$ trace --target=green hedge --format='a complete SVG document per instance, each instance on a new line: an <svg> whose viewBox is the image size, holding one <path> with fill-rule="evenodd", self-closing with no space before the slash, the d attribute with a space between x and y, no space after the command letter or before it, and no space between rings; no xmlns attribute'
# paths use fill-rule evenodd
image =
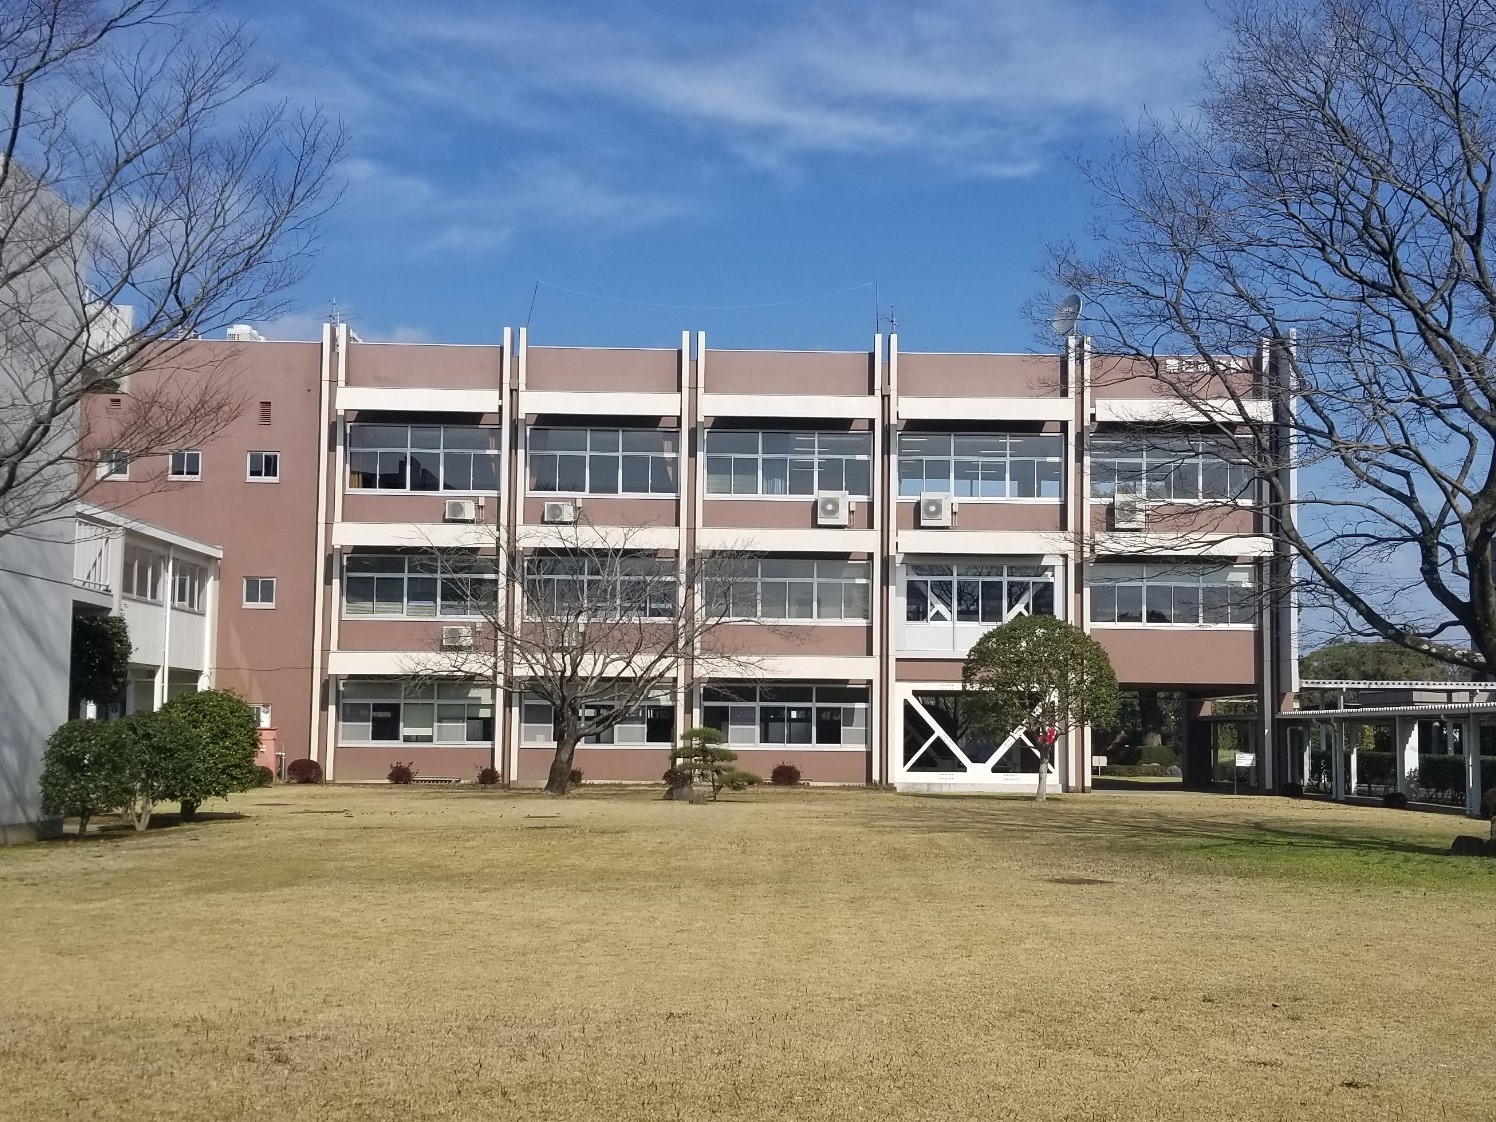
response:
<svg viewBox="0 0 1496 1122"><path fill-rule="evenodd" d="M1463 755L1419 755L1417 787L1421 790L1463 800L1466 787L1465 761Z"/></svg>
<svg viewBox="0 0 1496 1122"><path fill-rule="evenodd" d="M1105 776L1128 777L1163 777L1167 775L1165 767L1155 763L1124 765L1108 764L1100 769L1099 774Z"/></svg>

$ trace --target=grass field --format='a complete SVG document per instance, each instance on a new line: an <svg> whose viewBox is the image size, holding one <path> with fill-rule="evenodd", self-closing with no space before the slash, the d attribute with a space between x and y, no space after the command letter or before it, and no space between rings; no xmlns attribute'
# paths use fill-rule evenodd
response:
<svg viewBox="0 0 1496 1122"><path fill-rule="evenodd" d="M753 792L710 807L662 803L651 794L590 791L572 799L437 789L274 788L208 807L242 815L129 835L0 850L0 1118L9 1119L1254 1119L1490 1119L1496 1112L1491 966L1496 920L1496 862L1437 856L1455 833L1485 828L1458 818L1265 799L1121 793L1031 801L915 798L868 792Z"/></svg>

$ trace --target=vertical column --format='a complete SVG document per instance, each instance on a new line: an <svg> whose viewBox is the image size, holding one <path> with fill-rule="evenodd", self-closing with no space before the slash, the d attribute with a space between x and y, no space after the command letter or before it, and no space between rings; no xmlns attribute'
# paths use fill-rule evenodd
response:
<svg viewBox="0 0 1496 1122"><path fill-rule="evenodd" d="M678 528L677 555L678 581L684 586L689 563L694 557L695 527L700 521L694 517L699 505L700 479L700 446L698 386L705 366L705 332L696 332L694 362L692 332L683 329L680 344L677 384L680 402L679 423L679 457L677 515ZM693 713L688 711L688 682L693 677L700 636L695 635L690 649L676 666L673 696L674 717L677 741L687 729L697 726ZM691 599L691 609L699 620L704 606L695 600L698 590L694 588L682 588L682 593Z"/></svg>
<svg viewBox="0 0 1496 1122"><path fill-rule="evenodd" d="M1359 754L1364 726L1359 723L1347 723L1346 728L1346 734L1350 754L1349 759L1349 775L1346 795L1355 795L1359 782Z"/></svg>
<svg viewBox="0 0 1496 1122"><path fill-rule="evenodd" d="M153 708L158 711L165 703L168 697L172 611L176 562L175 548L168 547L163 568L163 585L161 589L162 635L157 668L153 690Z"/></svg>
<svg viewBox="0 0 1496 1122"><path fill-rule="evenodd" d="M506 397L506 431L511 442L510 453L503 466L510 518L505 543L505 600L504 609L507 629L513 630L519 605L522 573L510 571L511 562L515 567L520 563L519 526L523 519L522 487L526 416L522 407L523 393L527 386L528 328L522 327L518 329L510 383ZM515 657L512 648L505 651L505 675L508 686L504 695L504 708L508 715L509 744L508 765L502 769L505 785L512 786L519 781L521 730L522 683L515 682ZM495 697L496 711L500 701Z"/></svg>
<svg viewBox="0 0 1496 1122"><path fill-rule="evenodd" d="M513 329L507 326L502 329L500 361L498 459L495 474L495 517L492 535L497 603L494 609L495 614L504 612L512 591L506 564L506 549L511 523L511 488L509 480L511 402L510 396L513 362ZM507 676L499 629L493 629L489 669L490 707L492 715L490 765L498 774L503 785L509 786L505 747L509 737L505 686Z"/></svg>
<svg viewBox="0 0 1496 1122"><path fill-rule="evenodd" d="M309 730L308 755L315 759L317 755L318 731L323 720L330 720L335 699L323 696L323 638L329 511L327 502L331 403L334 396L334 361L346 348L346 324L324 323L322 334L322 365L319 378L316 537L313 579L314 601L309 663ZM322 752L324 776L329 781L333 779L332 739L328 739Z"/></svg>
<svg viewBox="0 0 1496 1122"><path fill-rule="evenodd" d="M890 400L884 389L882 342L881 333L875 333L871 356L870 389L878 406L877 420L873 421L870 505L878 544L870 559L870 600L871 652L874 656L873 680L869 682L868 757L866 762L868 779L874 787L884 782L886 741L881 732L892 665L883 655L884 648L883 633L890 619L887 573L889 567L890 539L889 495L894 491L896 440L890 418Z"/></svg>
<svg viewBox="0 0 1496 1122"><path fill-rule="evenodd" d="M1414 777L1419 769L1418 746L1418 725L1416 719L1408 717L1397 717L1394 724L1393 763L1395 771L1397 790L1411 800L1415 794Z"/></svg>
<svg viewBox="0 0 1496 1122"><path fill-rule="evenodd" d="M886 339L886 363L883 374L881 421L890 459L888 474L882 495L880 542L882 578L875 591L882 608L882 626L874 637L878 644L876 695L882 703L870 723L870 734L874 739L874 753L881 762L874 777L887 784L894 779L895 753L901 751L903 704L896 696L897 660L896 630L899 617L895 610L897 575L900 558L898 549L896 464L899 422L898 338L892 329ZM882 336L875 336L875 346L883 346Z"/></svg>
<svg viewBox="0 0 1496 1122"><path fill-rule="evenodd" d="M1332 781L1331 798L1337 801L1344 801L1346 796L1345 754L1346 746L1346 721L1342 718L1335 718L1332 725L1331 772Z"/></svg>
<svg viewBox="0 0 1496 1122"><path fill-rule="evenodd" d="M1071 620L1089 634L1091 630L1085 568L1089 535L1091 470L1089 450L1091 377L1089 336L1069 335L1065 345L1065 390L1073 398L1074 406L1067 444L1070 454L1067 458L1072 535L1072 563L1064 566L1062 557L1059 575L1068 585L1064 590ZM1088 792L1092 787L1092 729L1088 726L1079 730L1070 753L1077 780L1071 785L1075 789Z"/></svg>
<svg viewBox="0 0 1496 1122"><path fill-rule="evenodd" d="M1464 752L1466 780L1466 815L1479 818L1482 798L1481 781L1480 732L1480 717L1475 714L1469 714L1462 724L1462 744Z"/></svg>

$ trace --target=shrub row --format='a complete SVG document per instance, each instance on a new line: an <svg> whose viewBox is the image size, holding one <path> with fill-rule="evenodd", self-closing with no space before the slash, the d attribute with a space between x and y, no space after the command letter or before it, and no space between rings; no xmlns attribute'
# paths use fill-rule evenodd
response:
<svg viewBox="0 0 1496 1122"><path fill-rule="evenodd" d="M43 808L46 813L79 818L79 835L85 834L88 822L99 813L126 810L137 830L146 829L156 802L179 801L184 820L192 818L202 801L259 786L264 778L257 764L258 728L254 713L244 701L228 691L214 690L185 695L169 702L158 712L137 714L115 721L75 720L60 726L48 740L41 779Z"/></svg>

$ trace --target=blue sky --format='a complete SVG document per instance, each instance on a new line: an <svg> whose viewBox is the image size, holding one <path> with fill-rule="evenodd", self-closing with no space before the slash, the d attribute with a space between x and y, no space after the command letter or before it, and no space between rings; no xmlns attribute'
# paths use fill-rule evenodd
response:
<svg viewBox="0 0 1496 1122"><path fill-rule="evenodd" d="M1034 271L1046 241L1085 232L1088 194L1072 159L1104 152L1119 129L1147 110L1166 114L1189 104L1215 27L1199 3L971 0L780 2L446 3L229 0L224 14L245 20L280 67L274 91L323 105L351 128L347 191L289 316L265 327L274 337L311 337L334 297L359 332L372 339L486 342L526 320L537 281L612 298L675 305L756 305L837 291L821 301L747 310L653 309L540 288L531 323L536 343L675 345L682 329L704 329L715 346L866 348L874 328L874 298L895 308L906 349L1027 351L1037 342L1020 306L1041 284Z"/></svg>

